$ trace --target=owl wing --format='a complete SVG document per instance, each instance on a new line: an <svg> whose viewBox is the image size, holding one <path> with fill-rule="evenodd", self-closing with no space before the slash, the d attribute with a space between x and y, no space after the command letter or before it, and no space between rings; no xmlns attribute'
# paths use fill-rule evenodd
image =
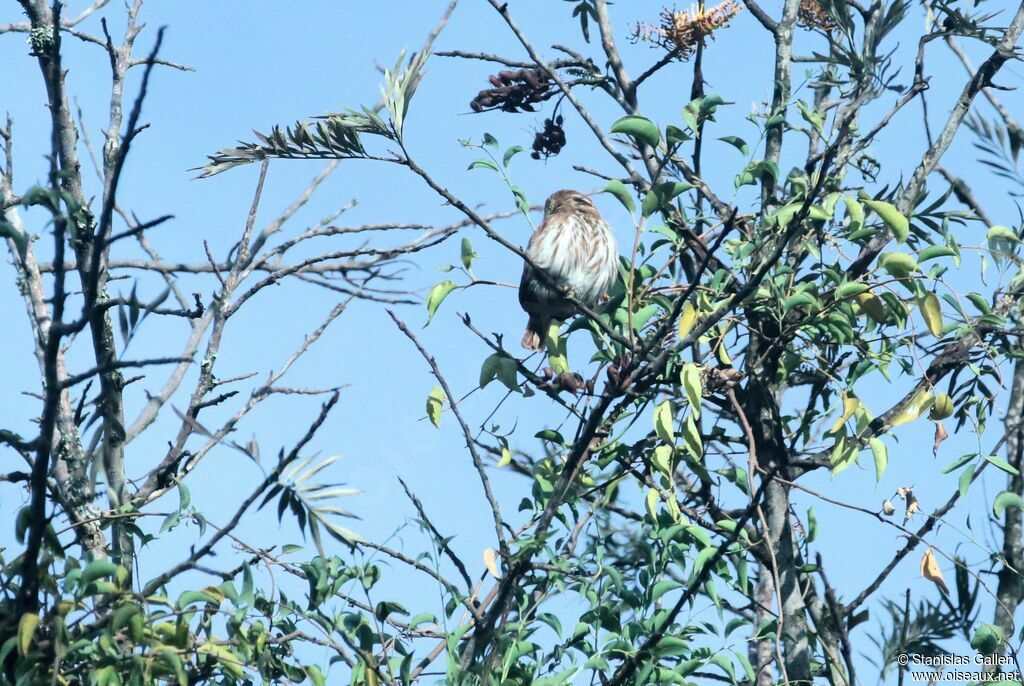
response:
<svg viewBox="0 0 1024 686"><path fill-rule="evenodd" d="M524 310L530 313L543 314L557 318L566 318L574 312L574 307L544 280L529 263L524 263L519 290L519 301ZM527 255L539 267L546 270L547 274L557 281L562 279L562 275L549 270L551 263L550 256L542 247L546 233L554 228L551 224L551 218L547 218L536 230L531 237L527 247Z"/></svg>

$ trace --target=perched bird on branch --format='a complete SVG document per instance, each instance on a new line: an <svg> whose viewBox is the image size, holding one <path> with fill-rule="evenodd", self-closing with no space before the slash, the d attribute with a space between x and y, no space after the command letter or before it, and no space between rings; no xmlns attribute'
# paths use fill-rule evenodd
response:
<svg viewBox="0 0 1024 686"><path fill-rule="evenodd" d="M576 313L576 306L562 293L566 293L591 308L606 295L617 274L619 257L615 241L610 228L587 195L573 190L559 190L546 200L544 220L531 237L526 252L533 264L546 272L547 280L529 263L525 263L519 290L520 304L530 317L522 341L523 348L542 351L552 320L564 320Z"/></svg>

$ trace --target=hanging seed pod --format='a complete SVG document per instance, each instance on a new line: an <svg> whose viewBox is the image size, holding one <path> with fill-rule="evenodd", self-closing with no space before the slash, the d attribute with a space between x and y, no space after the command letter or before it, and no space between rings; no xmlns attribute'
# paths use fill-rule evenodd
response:
<svg viewBox="0 0 1024 686"><path fill-rule="evenodd" d="M488 77L491 88L480 91L470 104L470 108L475 112L497 109L508 112L535 111L535 104L549 99L555 92L553 82L546 72L538 68L533 69L503 70Z"/></svg>

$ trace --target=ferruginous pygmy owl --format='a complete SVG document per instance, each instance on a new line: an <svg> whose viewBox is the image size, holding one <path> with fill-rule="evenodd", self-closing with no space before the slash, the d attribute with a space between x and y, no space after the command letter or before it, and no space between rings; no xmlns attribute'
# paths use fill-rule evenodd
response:
<svg viewBox="0 0 1024 686"><path fill-rule="evenodd" d="M573 189L554 192L546 201L544 220L531 237L526 252L535 265L543 270L557 286L568 289L577 300L589 306L595 305L607 292L617 274L619 257L615 241L610 228L589 198ZM551 287L528 262L524 267L519 290L519 300L529 319L522 341L523 347L532 350L542 350L552 320L564 320L575 314L575 306L556 289Z"/></svg>

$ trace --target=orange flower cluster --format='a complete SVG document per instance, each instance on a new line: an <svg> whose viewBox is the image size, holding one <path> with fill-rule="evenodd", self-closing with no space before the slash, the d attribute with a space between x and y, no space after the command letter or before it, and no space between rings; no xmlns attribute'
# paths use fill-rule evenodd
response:
<svg viewBox="0 0 1024 686"><path fill-rule="evenodd" d="M816 0L801 0L798 11L797 21L798 25L804 28L811 29L817 28L826 31L831 31L839 27L833 19L819 4Z"/></svg>
<svg viewBox="0 0 1024 686"><path fill-rule="evenodd" d="M742 9L734 0L727 0L711 8L695 5L688 11L680 11L664 9L661 14L661 22L658 26L642 23L637 26L632 38L636 41L651 42L667 50L677 52L684 59L690 56L698 45L703 45L706 38L711 37L715 31L725 26Z"/></svg>

